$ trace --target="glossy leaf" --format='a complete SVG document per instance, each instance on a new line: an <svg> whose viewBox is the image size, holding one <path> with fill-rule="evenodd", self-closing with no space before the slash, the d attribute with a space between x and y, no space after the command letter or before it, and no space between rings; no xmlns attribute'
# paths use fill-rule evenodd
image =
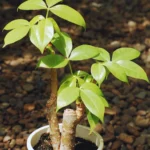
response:
<svg viewBox="0 0 150 150"><path fill-rule="evenodd" d="M90 112L96 116L103 122L104 114L104 109L105 111L104 106L104 105L102 101L101 102L101 97L96 94L92 91L83 89L80 90L80 95L82 100L86 107Z"/></svg>
<svg viewBox="0 0 150 150"><path fill-rule="evenodd" d="M51 40L53 38L54 32L53 26L50 19L45 19L41 20L38 24L39 25L36 25L32 26L30 34L30 40L41 52L42 53L43 53L45 48Z"/></svg>
<svg viewBox="0 0 150 150"><path fill-rule="evenodd" d="M110 55L106 50L102 48L98 48L99 54L98 56L97 54L97 56L92 59L94 59L102 61L110 61Z"/></svg>
<svg viewBox="0 0 150 150"><path fill-rule="evenodd" d="M96 63L92 65L91 69L91 73L93 77L97 82L99 85L100 86L102 82L103 82L106 77L106 70L104 66L100 63Z"/></svg>
<svg viewBox="0 0 150 150"><path fill-rule="evenodd" d="M57 5L52 7L51 6L50 10L52 13L63 19L78 25L84 27L85 29L86 25L84 19L80 14L80 13L75 10L72 8L66 5Z"/></svg>
<svg viewBox="0 0 150 150"><path fill-rule="evenodd" d="M56 32L60 34L60 29L57 23L53 18L49 18L51 21Z"/></svg>
<svg viewBox="0 0 150 150"><path fill-rule="evenodd" d="M30 22L30 24L31 26L39 22L40 20L45 19L44 16L40 15L38 15L34 17Z"/></svg>
<svg viewBox="0 0 150 150"><path fill-rule="evenodd" d="M38 67L49 68L61 68L67 65L68 61L68 60L63 57L59 55L49 55L42 57L39 61L37 65Z"/></svg>
<svg viewBox="0 0 150 150"><path fill-rule="evenodd" d="M2 47L6 47L5 46L16 42L17 41L21 40L22 38L26 36L29 31L29 26L25 26L18 28L14 29L8 33L7 34L4 39L4 46Z"/></svg>
<svg viewBox="0 0 150 150"><path fill-rule="evenodd" d="M48 6L49 7L50 7L62 1L63 0L46 0L46 2Z"/></svg>
<svg viewBox="0 0 150 150"><path fill-rule="evenodd" d="M67 33L62 32L59 34L55 34L55 35L52 41L51 41L54 46L65 56L68 58L71 52L72 48L72 41L70 37Z"/></svg>
<svg viewBox="0 0 150 150"><path fill-rule="evenodd" d="M20 5L19 5L18 9L25 10L36 10L47 9L47 7L44 1L42 0L28 0L24 2Z"/></svg>
<svg viewBox="0 0 150 150"><path fill-rule="evenodd" d="M133 62L128 60L122 60L115 62L120 65L124 70L127 76L134 77L132 78L142 79L148 82L149 82L148 78L145 72L140 66Z"/></svg>
<svg viewBox="0 0 150 150"><path fill-rule="evenodd" d="M76 75L79 77L85 77L90 75L86 72L81 70L79 70L75 72L75 76Z"/></svg>
<svg viewBox="0 0 150 150"><path fill-rule="evenodd" d="M59 93L64 89L68 87L76 87L76 85L77 79L73 76L70 77L63 82L60 86L58 92Z"/></svg>
<svg viewBox="0 0 150 150"><path fill-rule="evenodd" d="M98 50L97 49L99 48L89 45L83 45L79 46L74 49L73 50L70 56L70 60L76 61L81 60L85 60L93 57L97 55L98 54Z"/></svg>
<svg viewBox="0 0 150 150"><path fill-rule="evenodd" d="M131 48L120 48L118 49L113 52L112 61L125 60L131 60L136 58L139 57L140 53L138 50Z"/></svg>
<svg viewBox="0 0 150 150"><path fill-rule="evenodd" d="M99 118L94 115L88 111L87 114L87 119L89 123L90 127L90 135L92 133L96 126L99 121Z"/></svg>
<svg viewBox="0 0 150 150"><path fill-rule="evenodd" d="M57 111L62 108L66 106L67 106L75 101L79 96L79 88L75 87L68 87L64 89L59 93L58 92L57 105Z"/></svg>
<svg viewBox="0 0 150 150"><path fill-rule="evenodd" d="M14 20L8 23L4 28L4 30L10 30L21 27L25 26L29 26L30 25L28 21L24 19L18 19Z"/></svg>
<svg viewBox="0 0 150 150"><path fill-rule="evenodd" d="M82 89L89 90L98 95L99 96L103 96L103 94L99 87L95 84L93 83L86 82L81 86L79 87Z"/></svg>
<svg viewBox="0 0 150 150"><path fill-rule="evenodd" d="M128 80L126 74L124 70L121 66L114 62L108 62L104 63L104 64L107 68L115 77L124 82L128 82Z"/></svg>

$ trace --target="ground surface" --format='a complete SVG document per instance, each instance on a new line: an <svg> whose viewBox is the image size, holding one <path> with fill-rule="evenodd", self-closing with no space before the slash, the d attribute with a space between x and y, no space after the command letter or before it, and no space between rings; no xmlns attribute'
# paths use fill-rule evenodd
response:
<svg viewBox="0 0 150 150"><path fill-rule="evenodd" d="M46 124L47 124L44 114L44 109L45 103L49 96L50 82L49 70L35 69L35 66L40 55L36 48L29 43L27 38L24 40L0 50L0 150L26 150L26 140L29 134L35 129ZM72 2L68 0L64 1L81 12L85 18L87 25L86 32L82 32L81 29L56 17L57 21L61 21L62 30L66 31L71 34L71 35L74 40L74 46L86 43L106 48L111 52L118 47L127 46L135 47L141 52L141 56L137 61L146 71L150 78L150 4L149 0L136 0L132 1L128 0L124 0L120 1L116 0L93 0L92 2L89 0L79 0ZM131 80L130 84L124 84L110 76L110 78L103 84L102 88L107 99L110 102L111 108L106 110L105 122L104 125L98 124L96 130L104 136L105 150L150 150L150 84L143 81ZM2 29L6 23L16 18L25 18L30 19L34 13L28 12L21 12L17 13L16 8L20 1L14 0L13 2L10 0L0 0L0 29ZM83 67L83 63L74 65L75 68L79 68L85 70L89 70L89 66L88 62L85 62ZM3 38L6 32L0 32L0 48L3 45ZM59 78L61 78L67 70L59 70ZM86 125L86 120L82 123ZM60 112L60 119L62 115Z"/></svg>

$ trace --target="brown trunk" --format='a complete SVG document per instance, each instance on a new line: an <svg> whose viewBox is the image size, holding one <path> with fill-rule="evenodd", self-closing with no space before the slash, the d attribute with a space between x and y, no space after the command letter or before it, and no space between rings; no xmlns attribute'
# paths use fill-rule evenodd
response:
<svg viewBox="0 0 150 150"><path fill-rule="evenodd" d="M53 149L54 150L59 150L60 144L60 133L59 129L58 120L56 112L57 96L58 83L57 78L57 73L56 69L51 69L51 95L49 100L47 101L46 108L47 117L50 129L50 138L52 143Z"/></svg>
<svg viewBox="0 0 150 150"><path fill-rule="evenodd" d="M60 150L74 150L75 142L75 133L77 122L76 124L77 118L77 116L75 111L71 109L67 109L64 111L63 118L62 130L61 141Z"/></svg>
<svg viewBox="0 0 150 150"><path fill-rule="evenodd" d="M84 106L83 102L76 102L76 108L77 120L77 124L80 123L81 120L83 119L85 111L85 104Z"/></svg>

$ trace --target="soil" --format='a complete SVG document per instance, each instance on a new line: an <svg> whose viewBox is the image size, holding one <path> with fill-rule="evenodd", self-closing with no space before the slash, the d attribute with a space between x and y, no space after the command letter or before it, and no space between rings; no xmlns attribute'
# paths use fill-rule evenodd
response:
<svg viewBox="0 0 150 150"><path fill-rule="evenodd" d="M45 104L50 94L50 77L48 69L36 69L37 62L41 56L40 52L30 43L28 38L25 38L19 42L9 46L2 48L3 44L3 39L7 32L5 31L0 32L0 150L27 150L26 145L26 141L28 137L34 130L47 124L47 121L45 117ZM149 0L88 0L64 0L64 2L79 11L84 17L87 24L86 32L79 27L56 17L54 18L58 21L62 31L67 31L73 39L73 46L75 47L81 44L89 44L102 47L106 49L111 53L117 48L122 47L133 47L137 49L141 52L141 56L135 60L146 72L150 80L150 4ZM104 139L104 150L150 150L150 84L143 81L130 78L129 84L122 83L110 75L108 79L103 84L101 88L106 98L110 104L110 108L105 110L105 118L103 124L99 123L95 129L98 133L102 135ZM17 12L17 7L22 0L0 0L0 25L1 31L8 22L14 19L25 18L30 20L33 15L41 13L38 11L21 11ZM89 71L91 62L87 61L73 64L73 69L80 69ZM69 73L67 69L59 69L59 80L60 82L65 73ZM63 110L58 113L59 121L61 122ZM81 124L89 126L86 117ZM68 107L74 108L74 106L72 105Z"/></svg>
<svg viewBox="0 0 150 150"><path fill-rule="evenodd" d="M75 150L97 150L97 146L93 143L84 139L77 137L76 136L75 143ZM50 142L49 135L45 133L45 134L42 135L40 139L38 144L33 148L36 150L53 150L53 149Z"/></svg>

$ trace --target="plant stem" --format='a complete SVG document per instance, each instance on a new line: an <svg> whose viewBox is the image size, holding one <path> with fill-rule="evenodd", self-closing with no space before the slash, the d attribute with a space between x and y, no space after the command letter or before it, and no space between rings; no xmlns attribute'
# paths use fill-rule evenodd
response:
<svg viewBox="0 0 150 150"><path fill-rule="evenodd" d="M47 19L49 14L49 9L47 9L46 16Z"/></svg>
<svg viewBox="0 0 150 150"><path fill-rule="evenodd" d="M76 109L77 119L77 123L78 123L83 119L85 111L85 106L82 101L78 101L80 100L76 101Z"/></svg>
<svg viewBox="0 0 150 150"><path fill-rule="evenodd" d="M63 117L63 121L62 132L61 141L60 150L74 150L75 142L75 134L77 123L76 124L77 118L77 116L75 111L71 109L66 109L64 112Z"/></svg>
<svg viewBox="0 0 150 150"><path fill-rule="evenodd" d="M50 98L47 102L46 107L47 119L49 124L50 130L50 138L52 143L53 149L54 150L59 150L60 142L60 133L59 128L57 115L56 111L57 93L58 86L57 73L56 69L51 69L51 94Z"/></svg>
<svg viewBox="0 0 150 150"><path fill-rule="evenodd" d="M70 61L68 62L70 63L68 63L71 74L73 75L72 67Z"/></svg>

